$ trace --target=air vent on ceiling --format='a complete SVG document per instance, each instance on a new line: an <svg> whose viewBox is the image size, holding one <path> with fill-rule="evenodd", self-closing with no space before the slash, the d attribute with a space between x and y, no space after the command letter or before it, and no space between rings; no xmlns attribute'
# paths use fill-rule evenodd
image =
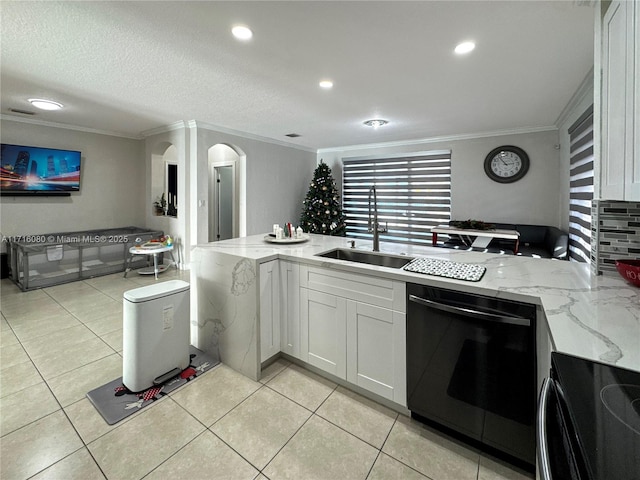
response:
<svg viewBox="0 0 640 480"><path fill-rule="evenodd" d="M13 113L16 113L26 115L35 115L35 112L31 111L21 110L22 109L9 108L9 111Z"/></svg>
<svg viewBox="0 0 640 480"><path fill-rule="evenodd" d="M292 138L300 137L302 135L294 133L290 133L285 135L285 136Z"/></svg>

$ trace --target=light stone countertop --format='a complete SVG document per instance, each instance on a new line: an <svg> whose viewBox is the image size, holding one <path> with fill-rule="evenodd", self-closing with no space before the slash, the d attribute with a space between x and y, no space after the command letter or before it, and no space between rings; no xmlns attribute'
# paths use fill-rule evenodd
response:
<svg viewBox="0 0 640 480"><path fill-rule="evenodd" d="M384 253L429 257L464 263L483 264L488 270L479 282L454 280L365 264L324 258L314 255L335 248L349 248L348 239L313 234L307 242L294 244L274 244L266 242L264 234L200 245L195 248L200 257L215 252L253 260L258 264L279 258L322 267L363 274L369 273L378 277L455 289L468 292L540 304L544 309L556 350L634 370L640 371L640 288L633 286L617 276L593 276L588 265L571 262L427 247L419 247L381 242L380 250ZM356 239L356 249L371 251L371 242Z"/></svg>

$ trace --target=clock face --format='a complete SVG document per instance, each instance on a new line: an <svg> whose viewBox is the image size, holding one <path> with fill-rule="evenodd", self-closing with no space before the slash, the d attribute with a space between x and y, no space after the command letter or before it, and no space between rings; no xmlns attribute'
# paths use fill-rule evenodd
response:
<svg viewBox="0 0 640 480"><path fill-rule="evenodd" d="M520 148L511 146L503 146L495 149L487 155L484 166L486 174L493 180L500 183L507 183L514 182L520 179L527 173L529 166L529 159L527 154Z"/></svg>

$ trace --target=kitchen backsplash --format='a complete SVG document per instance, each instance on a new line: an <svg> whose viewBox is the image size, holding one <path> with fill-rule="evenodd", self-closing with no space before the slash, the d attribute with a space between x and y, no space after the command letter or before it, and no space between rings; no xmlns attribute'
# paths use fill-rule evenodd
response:
<svg viewBox="0 0 640 480"><path fill-rule="evenodd" d="M629 202L602 200L592 200L592 239L591 268L594 273L601 274L616 272L615 259L640 258L640 202Z"/></svg>

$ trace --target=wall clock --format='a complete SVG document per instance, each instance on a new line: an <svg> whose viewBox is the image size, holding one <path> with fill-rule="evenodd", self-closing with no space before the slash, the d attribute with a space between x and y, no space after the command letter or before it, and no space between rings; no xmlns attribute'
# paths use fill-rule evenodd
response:
<svg viewBox="0 0 640 480"><path fill-rule="evenodd" d="M529 158L526 152L521 148L507 145L498 147L490 152L485 159L484 164L484 170L488 177L497 182L502 183L511 183L521 179L525 176L529 168Z"/></svg>

